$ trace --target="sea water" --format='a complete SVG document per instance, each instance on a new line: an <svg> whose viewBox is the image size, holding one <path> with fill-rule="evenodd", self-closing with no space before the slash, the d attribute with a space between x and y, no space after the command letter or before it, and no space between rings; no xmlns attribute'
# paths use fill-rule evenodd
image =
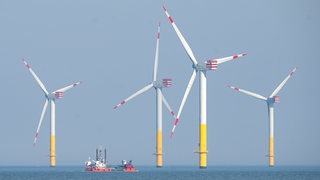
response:
<svg viewBox="0 0 320 180"><path fill-rule="evenodd" d="M222 167L210 166L206 169L200 169L197 167L169 166L161 168L143 166L141 167L137 166L140 172L130 173L119 172L103 173L85 172L84 167L76 166L43 167L18 167L13 166L9 167L0 167L0 180L24 180L22 179L31 180L49 180L53 179L58 180L65 180L74 179L78 180L85 179L99 180L101 179L106 180L110 179L115 180L137 179L138 180L188 180L199 179L203 180L208 179L221 180L219 179L242 180L275 180L279 179L288 180L320 180L320 167L308 167L304 166L300 167L296 166L292 167L287 167L283 166L279 167L272 167L274 168L260 166L240 167L226 166Z"/></svg>

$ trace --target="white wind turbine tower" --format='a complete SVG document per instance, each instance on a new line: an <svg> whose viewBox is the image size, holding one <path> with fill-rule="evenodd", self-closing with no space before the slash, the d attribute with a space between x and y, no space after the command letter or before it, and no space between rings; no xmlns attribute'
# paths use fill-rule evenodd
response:
<svg viewBox="0 0 320 180"><path fill-rule="evenodd" d="M50 166L53 167L56 165L55 136L55 100L63 98L65 92L81 83L79 82L75 83L60 89L56 90L51 93L49 93L44 85L39 78L34 72L28 63L24 60L23 61L23 62L37 82L44 93L45 95L46 100L42 111L39 123L37 129L34 141L33 145L34 144L35 145L37 140L40 128L46 111L49 102L50 102L51 108L51 128L50 135L51 133L50 140Z"/></svg>
<svg viewBox="0 0 320 180"><path fill-rule="evenodd" d="M169 19L169 20L181 42L185 50L192 62L193 66L193 72L180 105L176 120L173 128L171 133L171 137L178 122L184 105L187 99L189 93L191 89L197 74L199 71L200 89L200 115L199 140L199 150L195 152L199 153L199 160L200 168L207 168L207 132L206 123L207 119L206 114L206 72L208 71L217 69L218 64L226 62L246 55L247 54L240 54L232 56L216 59L208 60L203 63L198 63L190 47L186 41L178 28L164 6L163 7L165 13Z"/></svg>
<svg viewBox="0 0 320 180"><path fill-rule="evenodd" d="M269 166L272 167L274 166L274 103L276 103L280 101L279 95L278 97L277 94L285 84L288 80L293 74L296 71L297 67L293 69L289 74L280 84L268 98L258 94L245 90L232 86L227 86L237 91L238 91L264 101L266 102L268 107L269 123Z"/></svg>
<svg viewBox="0 0 320 180"><path fill-rule="evenodd" d="M156 161L156 166L160 168L163 164L163 160L162 159L163 155L162 150L162 102L163 102L173 117L176 118L173 111L172 110L162 93L162 88L165 87L170 87L172 84L172 79L168 78L162 79L162 82L161 80L157 80L158 58L159 49L160 31L160 22L158 25L158 30L156 47L155 60L153 75L153 81L149 84L130 96L113 108L115 109L124 104L130 100L147 91L153 87L156 91L156 126L157 130L156 137L156 154L155 152L157 163Z"/></svg>

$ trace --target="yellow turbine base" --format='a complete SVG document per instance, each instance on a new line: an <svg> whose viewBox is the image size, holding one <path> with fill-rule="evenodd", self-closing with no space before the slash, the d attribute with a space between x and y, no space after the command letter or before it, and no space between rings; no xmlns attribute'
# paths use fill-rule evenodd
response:
<svg viewBox="0 0 320 180"><path fill-rule="evenodd" d="M206 124L200 124L200 141L199 158L200 168L206 168L207 166L207 151L208 153L207 148L207 129Z"/></svg>
<svg viewBox="0 0 320 180"><path fill-rule="evenodd" d="M158 167L162 167L163 165L163 160L162 145L162 131L158 131L157 134L157 142L156 157L157 155L156 160L157 158L156 166Z"/></svg>
<svg viewBox="0 0 320 180"><path fill-rule="evenodd" d="M51 136L50 141L50 166L52 167L56 166L56 159L55 144L55 136Z"/></svg>
<svg viewBox="0 0 320 180"><path fill-rule="evenodd" d="M272 167L274 166L274 137L270 137L269 142L269 166Z"/></svg>

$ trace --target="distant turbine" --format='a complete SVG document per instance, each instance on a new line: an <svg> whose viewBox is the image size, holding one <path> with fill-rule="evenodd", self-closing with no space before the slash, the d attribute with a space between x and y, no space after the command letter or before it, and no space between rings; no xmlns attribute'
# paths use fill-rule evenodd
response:
<svg viewBox="0 0 320 180"><path fill-rule="evenodd" d="M296 70L297 68L296 66L290 73L281 83L268 98L258 94L248 91L232 86L227 86L237 91L239 91L243 93L259 99L262 100L264 100L267 104L268 108L269 122L269 156L269 166L272 167L274 166L274 103L280 102L278 101L280 100L279 96L276 96L277 94L285 84L288 80L293 74Z"/></svg>
<svg viewBox="0 0 320 180"><path fill-rule="evenodd" d="M165 87L170 87L172 84L172 79L168 78L162 79L162 81L158 80L156 80L157 76L158 62L159 44L160 36L160 24L159 22L158 29L155 59L154 69L153 76L153 81L149 84L138 91L120 103L116 106L113 108L115 109L124 104L135 97L147 91L153 87L156 91L156 96L157 122L156 147L156 152L155 154L157 158L156 166L158 167L162 167L163 163L162 159L163 155L162 150L162 102L163 102L173 117L176 118L174 113L165 98L162 93L162 88Z"/></svg>
<svg viewBox="0 0 320 180"><path fill-rule="evenodd" d="M184 48L187 53L193 64L193 72L190 80L188 84L180 106L174 126L172 130L171 135L172 136L178 122L183 108L198 72L199 72L200 88L200 127L199 129L200 133L199 142L200 150L195 152L199 154L199 160L200 168L207 168L207 143L206 112L206 72L210 70L214 70L218 68L218 64L226 62L246 55L247 54L240 54L232 56L222 58L218 59L208 60L203 63L198 63L190 47L186 41L178 28L164 6L163 7L165 13L169 19L169 20L181 42Z"/></svg>
<svg viewBox="0 0 320 180"><path fill-rule="evenodd" d="M35 79L44 93L45 95L46 100L41 114L40 121L37 128L36 134L34 140L34 146L35 146L38 136L39 132L48 104L49 100L50 101L51 107L51 128L50 147L50 166L53 167L56 165L55 136L55 99L59 99L63 98L65 92L79 84L81 83L79 82L75 83L63 88L57 90L49 94L46 88L38 77L31 68L29 64L24 60L23 61L25 65L29 70L32 75Z"/></svg>

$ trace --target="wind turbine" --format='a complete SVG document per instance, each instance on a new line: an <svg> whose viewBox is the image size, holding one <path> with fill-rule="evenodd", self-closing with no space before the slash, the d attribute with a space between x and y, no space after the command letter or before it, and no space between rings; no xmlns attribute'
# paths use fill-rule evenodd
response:
<svg viewBox="0 0 320 180"><path fill-rule="evenodd" d="M176 118L174 113L162 93L162 88L165 87L170 87L172 84L172 79L168 78L162 79L162 82L161 80L157 80L158 58L159 49L160 31L160 22L158 25L157 41L156 46L155 61L153 75L153 80L151 83L139 90L117 105L113 108L115 109L122 105L126 103L130 100L147 91L153 87L156 91L156 126L157 130L156 137L156 153L153 155L156 155L156 166L159 167L159 168L163 166L163 162L162 157L163 157L162 148L162 102L163 102L173 117Z"/></svg>
<svg viewBox="0 0 320 180"><path fill-rule="evenodd" d="M199 154L199 160L200 168L207 168L207 132L206 123L207 119L206 114L206 101L207 97L206 92L206 72L208 71L217 69L218 65L219 64L235 59L239 57L245 56L247 54L240 54L232 56L216 59L208 60L203 63L198 63L190 47L183 36L171 17L165 7L163 6L164 11L168 18L175 31L181 42L193 65L193 72L180 105L178 113L170 136L174 135L173 134L186 101L195 79L198 71L199 72L200 90L200 113L199 142L200 140L199 146L199 150L195 152Z"/></svg>
<svg viewBox="0 0 320 180"><path fill-rule="evenodd" d="M49 93L44 85L39 78L34 72L28 63L24 60L23 61L23 62L37 82L45 95L46 100L44 105L43 108L38 126L36 132L33 145L35 146L38 136L41 125L47 108L49 102L50 102L51 108L51 130L50 135L51 133L50 140L50 166L52 167L56 166L56 162L55 139L55 100L63 98L65 92L81 83L82 82L78 82L65 87L54 91L51 93Z"/></svg>
<svg viewBox="0 0 320 180"><path fill-rule="evenodd" d="M243 93L251 96L257 98L266 102L268 107L269 123L269 166L272 167L274 166L274 103L276 103L280 101L279 95L278 97L277 94L282 88L288 80L293 74L296 71L297 67L293 69L289 74L280 84L268 98L258 94L245 90L232 86L227 86L237 91L239 91Z"/></svg>

